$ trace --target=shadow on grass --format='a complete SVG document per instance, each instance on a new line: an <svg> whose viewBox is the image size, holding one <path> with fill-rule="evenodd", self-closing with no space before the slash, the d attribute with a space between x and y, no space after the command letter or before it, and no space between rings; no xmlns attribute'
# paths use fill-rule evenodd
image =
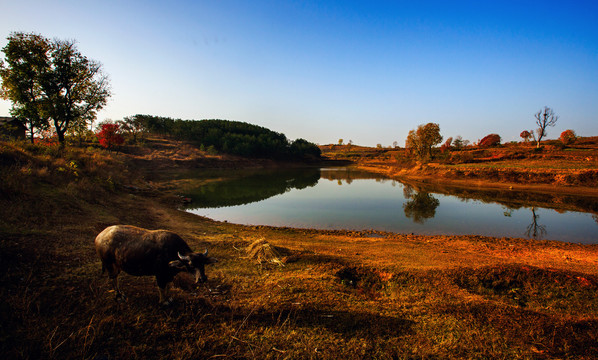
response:
<svg viewBox="0 0 598 360"><path fill-rule="evenodd" d="M378 315L367 312L353 311L343 311L322 309L313 307L303 307L298 309L289 308L272 311L265 310L256 312L248 321L263 326L270 326L274 327L285 326L304 328L321 328L348 337L355 336L372 339L381 337L398 336L406 335L412 333L414 322L400 317Z"/></svg>
<svg viewBox="0 0 598 360"><path fill-rule="evenodd" d="M593 359L598 358L598 320L576 319L565 319L538 311L503 305L497 303L483 302L442 306L435 310L442 316L451 316L460 318L469 324L469 328L487 334L483 336L471 335L467 337L479 343L464 347L471 349L477 347L481 349L491 349L493 344L507 343L511 348L530 349L540 357L557 358Z"/></svg>

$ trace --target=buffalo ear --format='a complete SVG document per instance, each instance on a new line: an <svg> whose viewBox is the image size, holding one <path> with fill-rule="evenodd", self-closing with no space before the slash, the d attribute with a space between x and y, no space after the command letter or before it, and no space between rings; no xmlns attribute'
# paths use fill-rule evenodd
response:
<svg viewBox="0 0 598 360"><path fill-rule="evenodd" d="M180 260L169 261L169 267L180 269L185 269L186 267L184 262Z"/></svg>

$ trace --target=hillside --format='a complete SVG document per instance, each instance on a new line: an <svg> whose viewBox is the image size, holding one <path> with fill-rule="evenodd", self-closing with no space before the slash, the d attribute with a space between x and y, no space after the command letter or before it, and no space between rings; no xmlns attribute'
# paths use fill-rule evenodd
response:
<svg viewBox="0 0 598 360"><path fill-rule="evenodd" d="M217 222L177 210L180 201L172 184L178 172L215 166L281 166L272 162L257 164L248 159L210 155L187 144L157 137L145 146L124 149L117 153L91 148L53 148L0 142L0 351L6 359L72 359L311 358L329 359L410 358L561 358L590 359L598 356L598 246L475 236L424 236L375 232L327 231L237 225ZM93 247L93 238L109 224L130 224L153 229L162 228L177 232L196 250L207 248L220 262L205 269L210 281L198 286L185 273L176 277L173 292L176 301L171 307L159 307L155 279L121 275L121 286L129 301L117 303ZM261 249L255 244L270 244Z"/></svg>
<svg viewBox="0 0 598 360"><path fill-rule="evenodd" d="M413 158L408 149L372 148L349 145L329 145L321 146L322 153L325 158L340 160L349 160L361 168L383 173L392 177L456 185L462 187L491 187L525 189L544 191L598 195L598 137L579 138L574 143L565 147L555 140L545 141L541 149L535 149L531 143L511 143L493 147L468 146L460 149L437 150L430 162L421 164Z"/></svg>
<svg viewBox="0 0 598 360"><path fill-rule="evenodd" d="M199 148L206 149L211 149L222 153L253 158L269 159L291 161L320 161L320 150L316 145L303 139L289 140L285 135L257 125L236 121L214 119L204 120L188 120L176 119L146 115L136 115L132 117L133 121L140 123L149 132L170 136L175 139L190 142Z"/></svg>

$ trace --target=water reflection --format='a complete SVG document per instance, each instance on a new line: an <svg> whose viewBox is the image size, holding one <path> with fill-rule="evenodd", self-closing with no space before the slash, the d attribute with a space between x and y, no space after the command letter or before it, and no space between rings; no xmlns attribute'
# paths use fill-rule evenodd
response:
<svg viewBox="0 0 598 360"><path fill-rule="evenodd" d="M531 208L532 214L532 224L528 225L526 233L525 233L528 238L541 239L545 238L547 234L546 226L539 223L539 216L536 212L535 206Z"/></svg>
<svg viewBox="0 0 598 360"><path fill-rule="evenodd" d="M200 181L202 185L184 192L192 200L187 209L206 209L192 212L219 220L248 224L321 228L326 229L373 229L406 233L437 234L474 234L518 237L525 236L535 239L546 239L550 233L551 239L597 243L598 203L597 198L567 195L557 195L524 191L463 189L410 181L401 182L384 178L379 175L350 168L334 169L307 169L237 172L206 174Z"/></svg>
<svg viewBox="0 0 598 360"><path fill-rule="evenodd" d="M262 170L258 172L251 172L247 173L239 172L236 176L226 177L222 180L210 182L204 185L196 187L190 190L186 191L186 196L192 200L189 204L185 205L185 209L190 210L204 208L214 208L243 205L256 202L262 201L277 195L283 194L293 189L302 189L315 186L320 178L320 169L316 168L309 168L307 169L297 169L289 171Z"/></svg>
<svg viewBox="0 0 598 360"><path fill-rule="evenodd" d="M403 205L404 212L407 217L412 219L416 223L423 224L428 219L433 218L436 214L436 209L439 205L440 201L425 191L418 191L409 185L404 185L403 192L405 199L409 199Z"/></svg>

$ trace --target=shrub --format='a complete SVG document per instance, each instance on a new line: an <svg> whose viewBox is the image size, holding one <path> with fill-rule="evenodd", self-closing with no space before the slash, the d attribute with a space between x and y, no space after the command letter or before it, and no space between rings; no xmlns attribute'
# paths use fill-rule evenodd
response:
<svg viewBox="0 0 598 360"><path fill-rule="evenodd" d="M526 130L525 130L520 133L520 137L525 141L523 142L527 142L533 137L532 133Z"/></svg>
<svg viewBox="0 0 598 360"><path fill-rule="evenodd" d="M451 156L450 161L455 164L468 163L473 161L474 157L474 155L470 152L461 152L457 153L453 153Z"/></svg>
<svg viewBox="0 0 598 360"><path fill-rule="evenodd" d="M500 145L501 139L501 137L497 134L489 134L482 139L478 142L479 147L488 147Z"/></svg>
<svg viewBox="0 0 598 360"><path fill-rule="evenodd" d="M120 133L120 127L118 124L110 123L104 123L101 127L101 131L96 134L97 137L101 146L111 151L114 147L124 144L124 139Z"/></svg>
<svg viewBox="0 0 598 360"><path fill-rule="evenodd" d="M569 129L564 131L560 134L559 140L562 142L563 145L569 145L573 143L574 143L577 138L576 133L572 130Z"/></svg>

